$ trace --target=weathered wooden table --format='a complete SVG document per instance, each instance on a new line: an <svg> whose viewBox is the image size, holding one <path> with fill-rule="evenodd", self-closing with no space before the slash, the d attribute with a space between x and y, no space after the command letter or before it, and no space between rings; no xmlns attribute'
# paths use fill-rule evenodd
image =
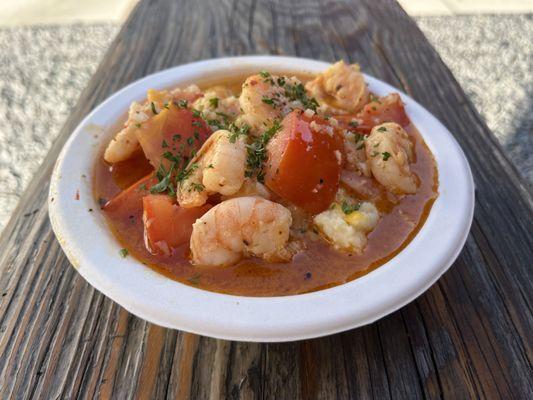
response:
<svg viewBox="0 0 533 400"><path fill-rule="evenodd" d="M347 1L174 1L144 0L138 5L109 50L0 239L0 398L189 398L305 398L452 398L533 398L532 345L533 196L447 68L412 21L394 2L371 0ZM403 89L441 119L463 146L471 164L477 187L476 215L466 246L452 268L425 294L401 310L369 326L324 338L284 344L257 344L221 341L157 327L132 315L90 287L69 264L52 233L48 219L46 201L50 171L63 144L81 118L106 97L133 80L158 70L199 59L253 53L289 54L332 61L340 58L359 62L365 71Z"/></svg>

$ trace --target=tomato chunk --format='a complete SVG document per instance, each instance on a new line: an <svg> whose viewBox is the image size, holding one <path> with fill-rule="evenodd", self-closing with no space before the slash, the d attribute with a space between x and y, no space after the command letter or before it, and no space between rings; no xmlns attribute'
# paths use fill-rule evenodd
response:
<svg viewBox="0 0 533 400"><path fill-rule="evenodd" d="M192 152L198 150L210 134L210 130L202 118L194 116L193 112L189 109L181 108L173 104L169 104L167 109L163 107L159 113L140 125L136 130L136 135L147 159L148 159L154 168L158 169L162 163L167 170L171 162L162 155L169 154L173 156L179 156L183 163L191 157Z"/></svg>
<svg viewBox="0 0 533 400"><path fill-rule="evenodd" d="M183 208L174 203L173 199L166 195L148 195L143 198L143 217L145 237L145 242L149 251L155 254L160 254L168 256L172 254L172 249L188 242L192 233L192 224L213 206L207 204L199 207L189 208Z"/></svg>
<svg viewBox="0 0 533 400"><path fill-rule="evenodd" d="M276 194L311 213L318 213L326 209L332 202L338 189L341 169L342 149L342 139L326 121L318 116L308 117L300 111L296 110L286 116L283 121L281 130L273 137L267 146L267 161L265 175L265 184Z"/></svg>
<svg viewBox="0 0 533 400"><path fill-rule="evenodd" d="M366 105L364 107L356 116L360 123L355 129L363 133L369 133L374 126L379 125L385 122L395 122L404 127L408 125L410 121L405 111L404 105L398 93L393 93L372 101Z"/></svg>
<svg viewBox="0 0 533 400"><path fill-rule="evenodd" d="M104 211L109 214L109 215L118 219L126 219L132 216L140 216L142 211L143 203L142 199L148 193L151 186L157 183L157 179L154 174L150 174L139 180L128 188L118 194L110 200L102 207Z"/></svg>

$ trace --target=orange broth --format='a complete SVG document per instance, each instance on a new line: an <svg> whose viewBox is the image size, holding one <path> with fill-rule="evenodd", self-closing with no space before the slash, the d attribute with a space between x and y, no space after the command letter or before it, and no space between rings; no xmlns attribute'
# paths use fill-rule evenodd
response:
<svg viewBox="0 0 533 400"><path fill-rule="evenodd" d="M422 227L438 194L438 174L434 158L416 128L412 124L404 128L414 143L416 161L409 166L421 181L417 193L405 196L396 204L376 204L383 214L375 229L368 236L368 244L361 254L337 251L323 239L311 236L304 236L306 249L296 254L291 263L270 263L258 258L247 258L230 267L194 267L189 260L189 245L179 246L170 257L151 254L144 245L142 214L142 207L133 211L112 216L105 214L110 226L121 246L129 250L129 254L156 271L179 282L211 291L235 295L256 296L273 296L292 295L315 291L342 284L362 276L384 264L405 248ZM131 159L109 166L100 156L95 167L94 196L102 204L153 170L140 150ZM224 85L234 88L239 87L233 82Z"/></svg>

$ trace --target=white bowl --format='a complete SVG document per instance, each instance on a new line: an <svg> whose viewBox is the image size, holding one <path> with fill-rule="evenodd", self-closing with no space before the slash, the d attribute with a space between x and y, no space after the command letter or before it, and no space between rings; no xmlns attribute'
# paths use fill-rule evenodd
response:
<svg viewBox="0 0 533 400"><path fill-rule="evenodd" d="M131 257L123 258L119 255L120 246L111 232L93 196L92 189L94 165L103 145L111 139L106 129L122 117L132 101L144 99L147 89L190 84L227 76L241 76L265 69L274 72L319 72L328 67L328 63L298 58L263 56L251 56L208 60L175 67L146 77L127 86L103 102L80 123L63 148L52 175L49 199L49 213L53 229L70 262L90 284L135 315L162 326L224 339L271 342L296 340L327 335L368 324L402 307L424 292L448 269L463 247L472 221L474 205L474 184L467 160L459 146L447 129L423 107L402 93L408 115L419 130L436 159L439 173L439 194L423 227L409 245L390 261L366 275L343 285L307 294L275 297L248 297L219 294L181 284L155 272ZM379 95L397 92L396 88L366 75L370 89Z"/></svg>

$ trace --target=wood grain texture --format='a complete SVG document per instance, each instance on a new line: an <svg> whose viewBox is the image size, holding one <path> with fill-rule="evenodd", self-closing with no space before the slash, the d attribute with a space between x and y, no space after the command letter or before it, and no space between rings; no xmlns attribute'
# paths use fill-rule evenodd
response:
<svg viewBox="0 0 533 400"><path fill-rule="evenodd" d="M382 0L333 1L305 0L289 1L221 0L188 1L141 0L115 40L0 238L0 398L100 398L303 399L346 398L363 399L482 398L533 399L532 335L533 197L452 75L418 29L395 2ZM465 151L475 175L477 201L473 227L464 249L452 268L427 293L397 312L369 326L325 338L282 344L228 342L160 328L135 317L90 287L69 264L52 233L48 219L46 203L49 176L60 149L78 122L102 100L128 83L154 71L195 60L228 55L268 53L294 55L331 61L342 58L360 64L365 71L402 89L434 113L451 130Z"/></svg>

